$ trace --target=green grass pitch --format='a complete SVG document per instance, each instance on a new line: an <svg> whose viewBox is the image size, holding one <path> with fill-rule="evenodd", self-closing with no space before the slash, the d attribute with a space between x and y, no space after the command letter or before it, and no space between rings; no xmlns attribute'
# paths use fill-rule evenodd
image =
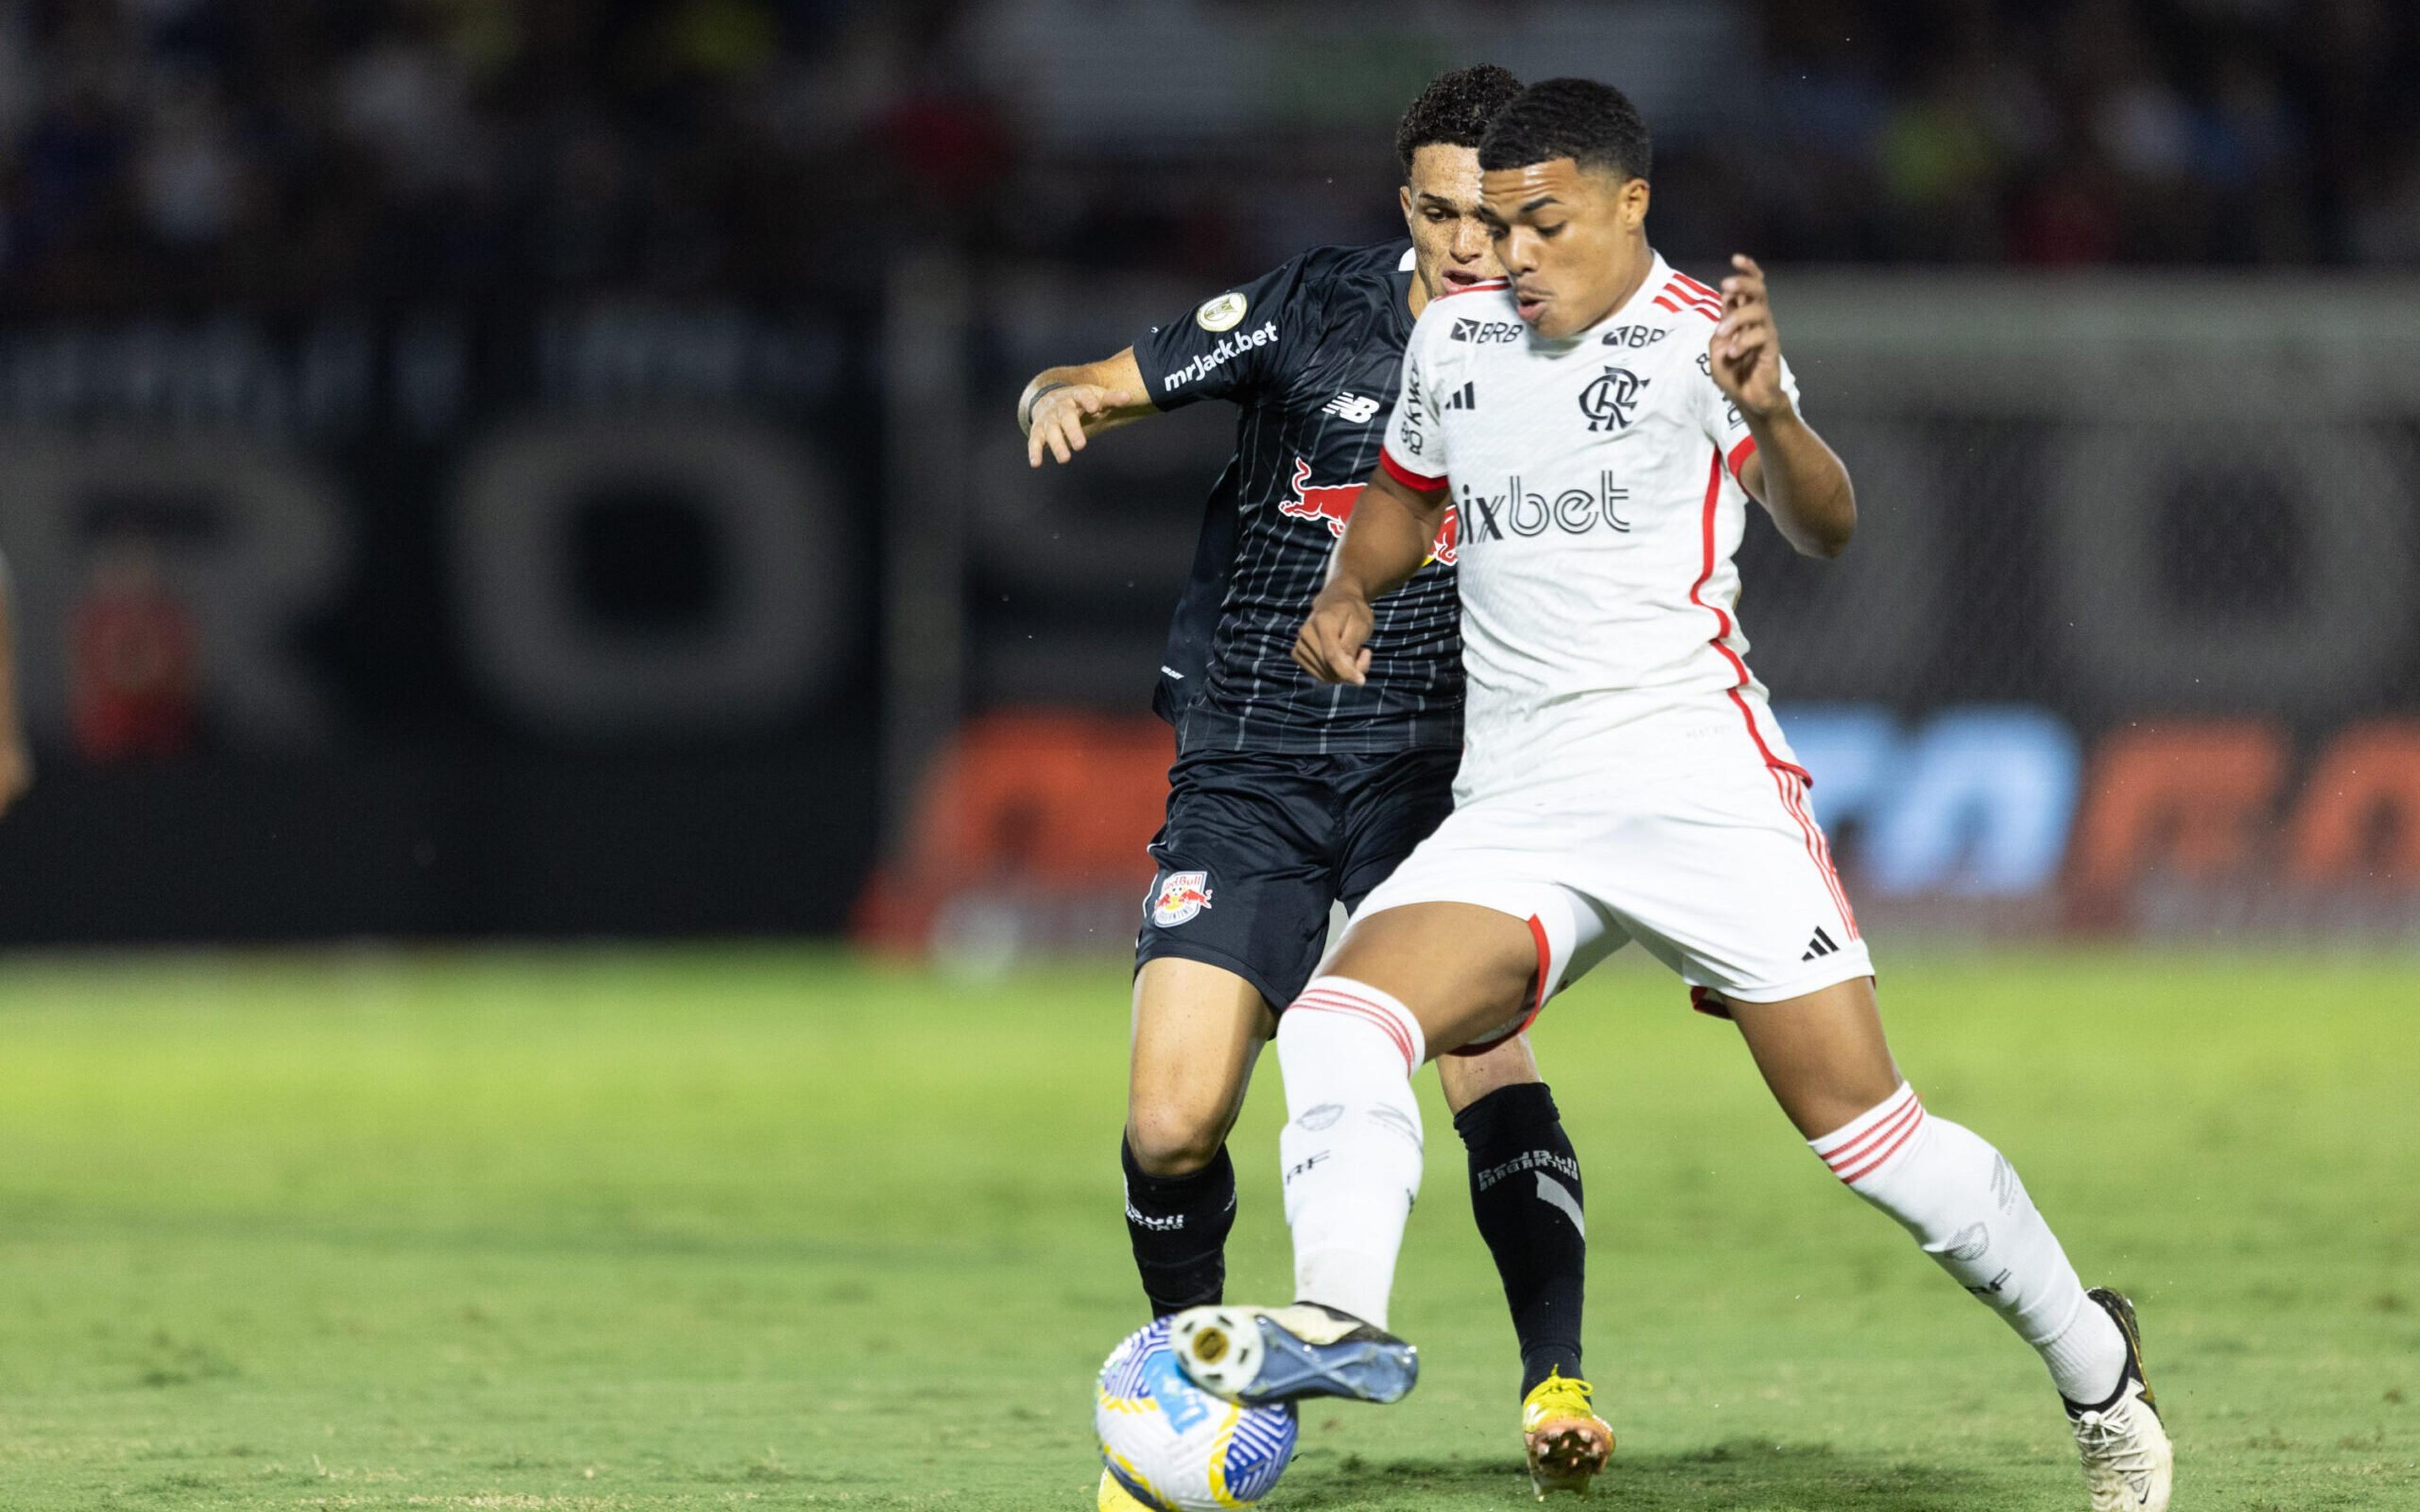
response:
<svg viewBox="0 0 2420 1512"><path fill-rule="evenodd" d="M1086 1508L1093 1486L1089 1377L1140 1311L1117 1207L1125 981L1115 963L970 983L774 948L32 959L0 964L0 1504L11 1508ZM1891 956L1884 994L1901 1061L1934 1110L1977 1127L2010 1154L2088 1277L2133 1290L2180 1447L2180 1509L2420 1506L2420 962L2016 952ZM2082 1488L2046 1380L2030 1353L1823 1172L1768 1103L1730 1028L1690 1013L1668 978L1609 968L1554 1005L1536 1038L1588 1172L1590 1367L1622 1445L1597 1502L1620 1509L2072 1509ZM1407 1242L1395 1322L1424 1349L1424 1382L1396 1409L1315 1406L1272 1508L1509 1508L1528 1503L1513 1436L1512 1347L1493 1273L1469 1224L1460 1149L1426 1076L1431 1171ZM1289 1272L1275 1184L1276 1088L1262 1087L1236 1138L1244 1188L1230 1295L1281 1299Z"/></svg>

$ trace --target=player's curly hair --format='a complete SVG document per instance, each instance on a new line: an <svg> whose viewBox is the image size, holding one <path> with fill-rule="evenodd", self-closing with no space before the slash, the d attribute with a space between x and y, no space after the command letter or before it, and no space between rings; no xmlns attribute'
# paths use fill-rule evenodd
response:
<svg viewBox="0 0 2420 1512"><path fill-rule="evenodd" d="M1519 79L1499 66L1482 64L1452 70L1435 77L1405 111L1396 132L1395 147L1408 179L1416 152L1422 147L1436 145L1479 147L1495 114L1523 91Z"/></svg>
<svg viewBox="0 0 2420 1512"><path fill-rule="evenodd" d="M1652 146L1648 129L1633 102L1616 87L1590 80L1559 77L1532 85L1497 113L1479 146L1481 171L1499 171L1570 157L1580 168L1612 171L1624 177L1647 178L1652 166Z"/></svg>

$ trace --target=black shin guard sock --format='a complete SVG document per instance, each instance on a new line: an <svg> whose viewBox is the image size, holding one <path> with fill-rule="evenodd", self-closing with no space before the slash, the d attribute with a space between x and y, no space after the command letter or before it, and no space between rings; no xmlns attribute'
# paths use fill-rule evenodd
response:
<svg viewBox="0 0 2420 1512"><path fill-rule="evenodd" d="M1453 1120L1467 1148L1474 1217L1501 1274L1523 1361L1522 1396L1558 1368L1567 1378L1581 1378L1581 1335L1586 1246L1579 1166L1546 1085L1524 1084L1500 1088L1462 1110Z"/></svg>
<svg viewBox="0 0 2420 1512"><path fill-rule="evenodd" d="M1122 1141L1121 1157L1125 1174L1125 1213L1136 1265L1155 1318L1222 1300L1225 1242L1235 1217L1235 1186L1233 1163L1223 1145L1210 1164L1195 1173L1160 1178L1142 1171L1130 1147Z"/></svg>

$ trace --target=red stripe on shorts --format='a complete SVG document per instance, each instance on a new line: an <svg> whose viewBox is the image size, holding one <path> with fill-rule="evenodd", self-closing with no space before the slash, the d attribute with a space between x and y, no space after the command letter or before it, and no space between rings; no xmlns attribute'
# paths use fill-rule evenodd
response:
<svg viewBox="0 0 2420 1512"><path fill-rule="evenodd" d="M1537 988L1531 1007L1519 1023L1504 1033L1490 1039L1463 1045L1449 1053L1460 1057L1468 1057L1487 1053L1528 1030L1542 1013L1546 1000L1548 977L1551 967L1551 946L1545 928L1538 916L1532 915L1527 920L1537 956Z"/></svg>
<svg viewBox="0 0 2420 1512"><path fill-rule="evenodd" d="M1786 778L1781 767L1775 767L1776 779L1784 805L1803 832L1808 852L1835 903L1849 939L1853 942L1860 938L1854 915L1831 857L1826 838L1805 805L1806 786L1802 776L1792 769Z"/></svg>
<svg viewBox="0 0 2420 1512"><path fill-rule="evenodd" d="M1837 905L1845 931L1852 941L1859 938L1854 916L1830 858L1827 841L1803 805L1802 789L1794 791L1783 774L1802 784L1811 783L1811 777L1800 765L1781 759L1763 739L1752 710L1739 691L1752 681L1744 660L1727 643L1733 627L1730 614L1719 606L1706 602L1701 594L1716 565L1715 534L1725 460L1719 448L1713 452L1701 516L1701 571L1688 592L1689 601L1715 616L1717 632L1708 642L1730 663L1736 682L1727 693L1739 712L1763 764L1773 772L1784 806L1804 834L1809 857L1817 867Z"/></svg>

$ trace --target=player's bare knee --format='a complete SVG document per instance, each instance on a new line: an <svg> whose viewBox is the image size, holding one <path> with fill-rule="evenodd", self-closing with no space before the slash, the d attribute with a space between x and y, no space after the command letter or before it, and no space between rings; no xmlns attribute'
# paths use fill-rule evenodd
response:
<svg viewBox="0 0 2420 1512"><path fill-rule="evenodd" d="M1125 1135L1138 1165L1149 1176L1175 1177L1192 1174L1209 1165L1224 1144L1230 1121L1224 1109L1187 1105L1183 1100L1132 1108Z"/></svg>
<svg viewBox="0 0 2420 1512"><path fill-rule="evenodd" d="M1515 1035L1476 1056L1443 1056L1438 1061L1440 1088L1450 1109L1456 1113L1504 1087L1537 1083L1543 1080L1525 1035Z"/></svg>

